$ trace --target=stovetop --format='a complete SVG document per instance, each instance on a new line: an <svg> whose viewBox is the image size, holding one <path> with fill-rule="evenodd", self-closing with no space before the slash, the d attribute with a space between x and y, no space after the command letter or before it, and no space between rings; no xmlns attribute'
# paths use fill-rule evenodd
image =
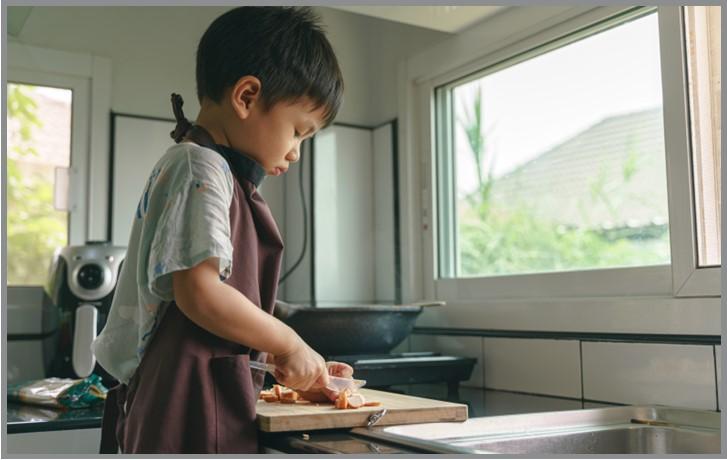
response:
<svg viewBox="0 0 727 460"><path fill-rule="evenodd" d="M376 389L391 391L389 387L396 385L427 384L446 383L448 390L448 399L454 401L459 400L459 383L469 379L476 362L475 358L442 355L435 352L408 352L404 353L374 354L325 356L327 361L335 361L347 363L354 369L354 378L366 380L366 387ZM272 377L267 373L265 383L266 388L275 382Z"/></svg>
<svg viewBox="0 0 727 460"><path fill-rule="evenodd" d="M367 380L367 387L385 389L393 385L401 385L427 383L447 383L450 397L457 399L459 382L468 380L476 362L475 358L442 355L434 352L410 352L402 353L359 355L328 356L326 360L343 362L353 366L355 378Z"/></svg>

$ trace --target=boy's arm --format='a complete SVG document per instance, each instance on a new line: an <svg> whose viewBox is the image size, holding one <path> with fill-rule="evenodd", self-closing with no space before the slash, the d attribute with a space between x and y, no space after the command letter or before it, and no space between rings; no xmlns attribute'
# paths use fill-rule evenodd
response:
<svg viewBox="0 0 727 460"><path fill-rule="evenodd" d="M274 355L276 364L280 369L283 383L294 388L306 389L327 384L327 374L324 359L305 344L301 338L288 326L259 308L236 289L220 281L217 258L211 258L190 269L174 272L173 277L174 298L181 311L192 321L201 327L222 338Z"/></svg>

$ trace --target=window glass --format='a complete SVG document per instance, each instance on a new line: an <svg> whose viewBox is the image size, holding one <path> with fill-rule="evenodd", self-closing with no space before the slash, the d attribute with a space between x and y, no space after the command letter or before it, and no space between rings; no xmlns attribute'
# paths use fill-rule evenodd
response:
<svg viewBox="0 0 727 460"><path fill-rule="evenodd" d="M15 83L7 83L8 104L7 133L8 145L7 168L7 203L8 285L42 285L46 281L48 268L55 248L68 244L69 214L67 210L68 187L67 172L70 162L72 97L72 90Z"/></svg>
<svg viewBox="0 0 727 460"><path fill-rule="evenodd" d="M670 264L669 233L657 15L652 13L571 43L538 56L461 83L450 84L437 90L437 127L440 183L439 208L440 277L465 277Z"/></svg>

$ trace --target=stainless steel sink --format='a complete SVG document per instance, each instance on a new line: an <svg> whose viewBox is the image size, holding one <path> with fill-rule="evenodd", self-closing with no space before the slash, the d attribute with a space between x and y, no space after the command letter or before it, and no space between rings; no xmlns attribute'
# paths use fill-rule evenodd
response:
<svg viewBox="0 0 727 460"><path fill-rule="evenodd" d="M719 453L720 445L719 433L691 430L660 427L639 427L623 426L611 428L576 432L536 434L527 436L518 436L510 438L492 439L485 438L452 443L453 445L470 449L475 453L486 453L491 452L511 454L622 454L713 453Z"/></svg>
<svg viewBox="0 0 727 460"><path fill-rule="evenodd" d="M474 418L462 423L441 423L419 424L353 430L356 434L402 444L432 452L472 453L533 454L709 454L720 453L720 414L715 412L690 410L659 406L625 406L609 408Z"/></svg>

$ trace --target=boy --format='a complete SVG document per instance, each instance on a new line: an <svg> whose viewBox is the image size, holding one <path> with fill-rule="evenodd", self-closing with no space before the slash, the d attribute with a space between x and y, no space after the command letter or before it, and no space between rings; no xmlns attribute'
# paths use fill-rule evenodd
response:
<svg viewBox="0 0 727 460"><path fill-rule="evenodd" d="M310 9L282 7L240 7L215 19L199 42L196 67L197 89L201 110L194 125L183 117L181 96L172 97L177 126L171 135L177 143L159 160L149 178L134 219L127 256L106 326L92 346L99 363L122 383L108 394L103 424L102 453L150 453L257 453L255 406L264 375L249 368L248 360L266 360L277 365L277 379L288 387L334 395L324 390L330 373L350 377L353 369L342 363L327 363L293 331L270 314L274 307L283 245L271 212L256 190L265 175L281 175L298 159L301 142L332 122L340 106L343 88L342 76L332 49Z"/></svg>

